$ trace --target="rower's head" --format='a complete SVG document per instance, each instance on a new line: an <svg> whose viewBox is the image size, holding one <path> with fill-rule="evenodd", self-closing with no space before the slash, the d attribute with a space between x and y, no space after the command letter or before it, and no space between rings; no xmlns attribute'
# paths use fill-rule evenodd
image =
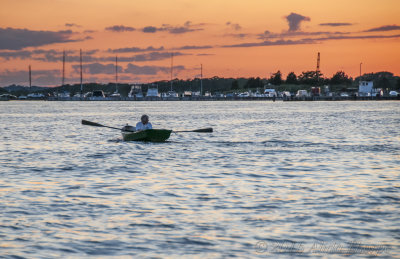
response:
<svg viewBox="0 0 400 259"><path fill-rule="evenodd" d="M149 118L148 115L142 115L141 117L141 121L144 125L148 123L149 122Z"/></svg>

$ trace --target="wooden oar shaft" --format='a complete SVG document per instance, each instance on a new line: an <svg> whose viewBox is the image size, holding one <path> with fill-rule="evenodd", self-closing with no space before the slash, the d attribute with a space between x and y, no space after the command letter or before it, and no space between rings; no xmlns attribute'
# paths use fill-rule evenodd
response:
<svg viewBox="0 0 400 259"><path fill-rule="evenodd" d="M173 131L176 133L190 132L205 133L209 133L213 132L213 129L211 128L202 128L204 129L189 130L177 131Z"/></svg>
<svg viewBox="0 0 400 259"><path fill-rule="evenodd" d="M103 127L119 130L121 131L123 129L114 127L104 125L97 123L85 120L82 120L82 124L85 125L99 127ZM123 131L133 132L135 132L130 130L125 130Z"/></svg>

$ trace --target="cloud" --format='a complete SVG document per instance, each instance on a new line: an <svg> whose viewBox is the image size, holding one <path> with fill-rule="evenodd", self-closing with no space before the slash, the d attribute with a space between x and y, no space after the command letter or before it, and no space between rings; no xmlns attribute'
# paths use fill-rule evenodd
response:
<svg viewBox="0 0 400 259"><path fill-rule="evenodd" d="M91 63L89 64L85 64L83 65L83 69L84 73L91 74L114 74L115 72L115 64L107 64L95 63ZM80 65L73 65L72 67L76 73L80 71ZM124 69L120 66L118 66L118 71L120 74L123 70Z"/></svg>
<svg viewBox="0 0 400 259"><path fill-rule="evenodd" d="M257 42L249 43L235 44L231 45L227 45L221 46L224 48L245 48L252 47L269 46L273 46L292 45L311 44L312 44L316 43L314 39L301 39L299 40L285 40L269 41Z"/></svg>
<svg viewBox="0 0 400 259"><path fill-rule="evenodd" d="M132 27L128 26L120 25L113 25L115 26L106 27L105 29L106 31L117 32L128 32L135 31L136 29Z"/></svg>
<svg viewBox="0 0 400 259"><path fill-rule="evenodd" d="M242 29L243 28L239 25L241 24L235 23L227 22L226 25L237 31Z"/></svg>
<svg viewBox="0 0 400 259"><path fill-rule="evenodd" d="M323 26L335 27L344 26L351 26L354 24L350 23L321 23L318 25Z"/></svg>
<svg viewBox="0 0 400 259"><path fill-rule="evenodd" d="M262 34L258 34L258 39L265 40L279 38L298 37L302 36L302 37L307 36L311 36L330 35L339 35L350 34L347 32L331 32L325 31L309 32L301 31L291 32L273 33L267 30Z"/></svg>
<svg viewBox="0 0 400 259"><path fill-rule="evenodd" d="M368 29L370 30L363 31L366 32L380 32L387 31L400 30L400 26L396 25L386 25L384 26L379 27Z"/></svg>
<svg viewBox="0 0 400 259"><path fill-rule="evenodd" d="M308 17L295 13L292 12L291 14L285 17L289 25L289 30L290 32L294 32L300 30L301 23L305 21L309 21L312 20Z"/></svg>
<svg viewBox="0 0 400 259"><path fill-rule="evenodd" d="M155 75L161 72L162 73L169 73L170 71L170 67L152 66L139 66L129 63L124 71L124 73L127 73L137 75ZM183 66L174 66L174 70L177 71L181 71L185 69L185 67Z"/></svg>
<svg viewBox="0 0 400 259"><path fill-rule="evenodd" d="M26 50L4 51L0 51L0 58L7 60L16 59L29 59L50 62L60 62L62 59L63 51L61 50L50 49L46 50L42 49L36 49L32 50ZM80 57L77 55L78 51L76 50L66 50L66 62L72 61L72 56L76 61ZM92 50L88 50L84 51L84 55L90 56L98 52L98 49L94 49Z"/></svg>
<svg viewBox="0 0 400 259"><path fill-rule="evenodd" d="M74 33L70 30L56 31L35 31L26 29L4 28L0 28L0 49L17 50L22 49L26 47L34 47L52 44L57 43L63 43L70 42L83 41L83 39L71 39Z"/></svg>
<svg viewBox="0 0 400 259"><path fill-rule="evenodd" d="M235 33L233 34L227 34L223 35L226 36L242 39L253 35L250 34L244 33Z"/></svg>
<svg viewBox="0 0 400 259"><path fill-rule="evenodd" d="M136 55L129 57L118 57L118 60L122 62L136 62L155 61L162 60L171 58L171 52L149 52L151 53L141 54ZM179 52L173 52L173 55L176 56L189 55ZM114 59L115 59L115 57L111 57Z"/></svg>
<svg viewBox="0 0 400 259"><path fill-rule="evenodd" d="M176 48L178 50L189 50L204 49L209 49L214 47L210 45L197 46L193 45L187 45L185 46L184 46Z"/></svg>
<svg viewBox="0 0 400 259"><path fill-rule="evenodd" d="M157 52L152 52L148 53L135 55L131 56L118 56L118 62L138 62L157 61L171 58L171 52L159 52L155 51ZM91 56L93 55L88 55L84 52L83 58L83 62L85 63L96 62L115 62L115 56L97 57ZM71 62L79 62L79 55L75 55L77 56L68 56L68 60ZM189 55L184 53L179 52L173 52L174 56L176 56Z"/></svg>
<svg viewBox="0 0 400 259"><path fill-rule="evenodd" d="M78 27L79 28L83 26L79 25L78 25L74 23L65 23L65 26L68 27Z"/></svg>
<svg viewBox="0 0 400 259"><path fill-rule="evenodd" d="M60 83L60 70L36 70L32 66L32 85L54 85ZM6 85L15 84L24 85L28 85L29 83L28 69L24 70L7 70L0 72L0 85Z"/></svg>
<svg viewBox="0 0 400 259"><path fill-rule="evenodd" d="M26 51L0 51L0 59L8 60L13 59L29 59L47 62L61 62L62 58L63 52L62 50L56 50L52 49L48 50L36 49L38 50ZM171 58L171 52L152 51L147 53L139 54L131 56L126 56L118 57L118 62L136 62L157 61ZM115 62L115 56L94 56L100 51L97 49L90 50L82 50L82 59L84 63L107 62ZM80 58L79 51L77 50L66 50L66 62L79 62ZM173 52L174 56L190 55L189 54L175 51ZM149 47L146 49L142 49L141 48L142 52L149 51L157 48ZM157 49L163 49L163 46ZM124 53L123 51L116 53ZM113 50L109 50L110 53Z"/></svg>
<svg viewBox="0 0 400 259"><path fill-rule="evenodd" d="M361 35L357 36L345 35L332 35L324 37L314 38L305 38L297 40L286 40L268 41L268 40L261 42L254 42L238 44L220 46L223 48L241 48L267 46L273 46L292 45L311 44L315 44L320 43L324 41L337 40L342 40L375 39L383 39L396 38L400 38L400 34L395 35Z"/></svg>
<svg viewBox="0 0 400 259"><path fill-rule="evenodd" d="M180 27L174 27L167 29L170 33L175 34L181 34L185 33L190 32L201 30L203 29L194 29L187 27L182 26Z"/></svg>
<svg viewBox="0 0 400 259"><path fill-rule="evenodd" d="M335 36L316 38L312 40L320 41L337 40L360 39L385 39L396 38L400 38L400 34L396 34L398 35L369 35L351 36L344 36L346 35L339 36Z"/></svg>
<svg viewBox="0 0 400 259"><path fill-rule="evenodd" d="M63 54L63 51L55 50L35 50L33 51L32 52L32 59L41 61L50 62L61 62ZM82 56L83 62L96 62L97 58L92 56L98 52L98 49L94 49L92 50L83 50L82 52ZM79 50L67 50L66 52L65 50L66 56L66 62L79 62L80 60Z"/></svg>
<svg viewBox="0 0 400 259"><path fill-rule="evenodd" d="M17 59L18 58L23 60L26 59L31 58L32 54L32 52L30 51L0 51L0 58L7 60L13 59Z"/></svg>
<svg viewBox="0 0 400 259"><path fill-rule="evenodd" d="M180 26L170 27L167 25L165 26L166 30L173 34L179 34L196 31L200 31L204 29L197 27L201 26L205 24L198 24L196 25L191 22L192 21L186 21L183 26Z"/></svg>
<svg viewBox="0 0 400 259"><path fill-rule="evenodd" d="M142 31L142 32L147 33L154 33L160 30L162 30L158 28L153 26L147 26L143 28Z"/></svg>
<svg viewBox="0 0 400 259"><path fill-rule="evenodd" d="M183 26L172 26L167 24L163 24L161 27L149 26L142 28L142 32L147 33L154 33L162 31L165 31L172 34L182 34L195 31L200 31L204 28L200 28L205 24L192 24L192 22L188 21L183 24Z"/></svg>
<svg viewBox="0 0 400 259"><path fill-rule="evenodd" d="M158 51L163 51L164 49L164 47L162 46L158 48L154 48L153 46L150 46L146 48L134 47L121 48L115 49L108 49L108 52L115 53L122 53L137 52L141 52Z"/></svg>
<svg viewBox="0 0 400 259"><path fill-rule="evenodd" d="M215 54L203 53L199 54L195 55L197 56L215 56Z"/></svg>

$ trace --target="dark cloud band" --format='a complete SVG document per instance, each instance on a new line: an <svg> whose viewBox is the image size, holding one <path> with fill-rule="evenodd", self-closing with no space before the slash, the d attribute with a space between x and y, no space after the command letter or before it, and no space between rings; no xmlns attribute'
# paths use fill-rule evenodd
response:
<svg viewBox="0 0 400 259"><path fill-rule="evenodd" d="M384 26L379 27L368 29L370 30L363 31L366 32L382 32L387 31L400 30L400 26L396 25L386 25Z"/></svg>
<svg viewBox="0 0 400 259"><path fill-rule="evenodd" d="M19 50L28 47L34 47L47 45L57 43L64 43L71 42L82 41L85 39L72 39L73 33L71 30L55 31L37 31L25 29L5 28L0 28L0 49L15 50Z"/></svg>
<svg viewBox="0 0 400 259"><path fill-rule="evenodd" d="M335 27L347 26L351 26L354 24L350 23L321 23L318 25L322 26Z"/></svg>

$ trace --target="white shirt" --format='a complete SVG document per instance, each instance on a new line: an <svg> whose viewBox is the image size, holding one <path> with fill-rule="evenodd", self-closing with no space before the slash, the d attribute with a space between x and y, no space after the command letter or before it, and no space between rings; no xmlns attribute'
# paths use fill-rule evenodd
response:
<svg viewBox="0 0 400 259"><path fill-rule="evenodd" d="M136 125L136 131L144 130L148 129L152 129L152 125L149 121L148 123L144 125L142 122L138 122Z"/></svg>

